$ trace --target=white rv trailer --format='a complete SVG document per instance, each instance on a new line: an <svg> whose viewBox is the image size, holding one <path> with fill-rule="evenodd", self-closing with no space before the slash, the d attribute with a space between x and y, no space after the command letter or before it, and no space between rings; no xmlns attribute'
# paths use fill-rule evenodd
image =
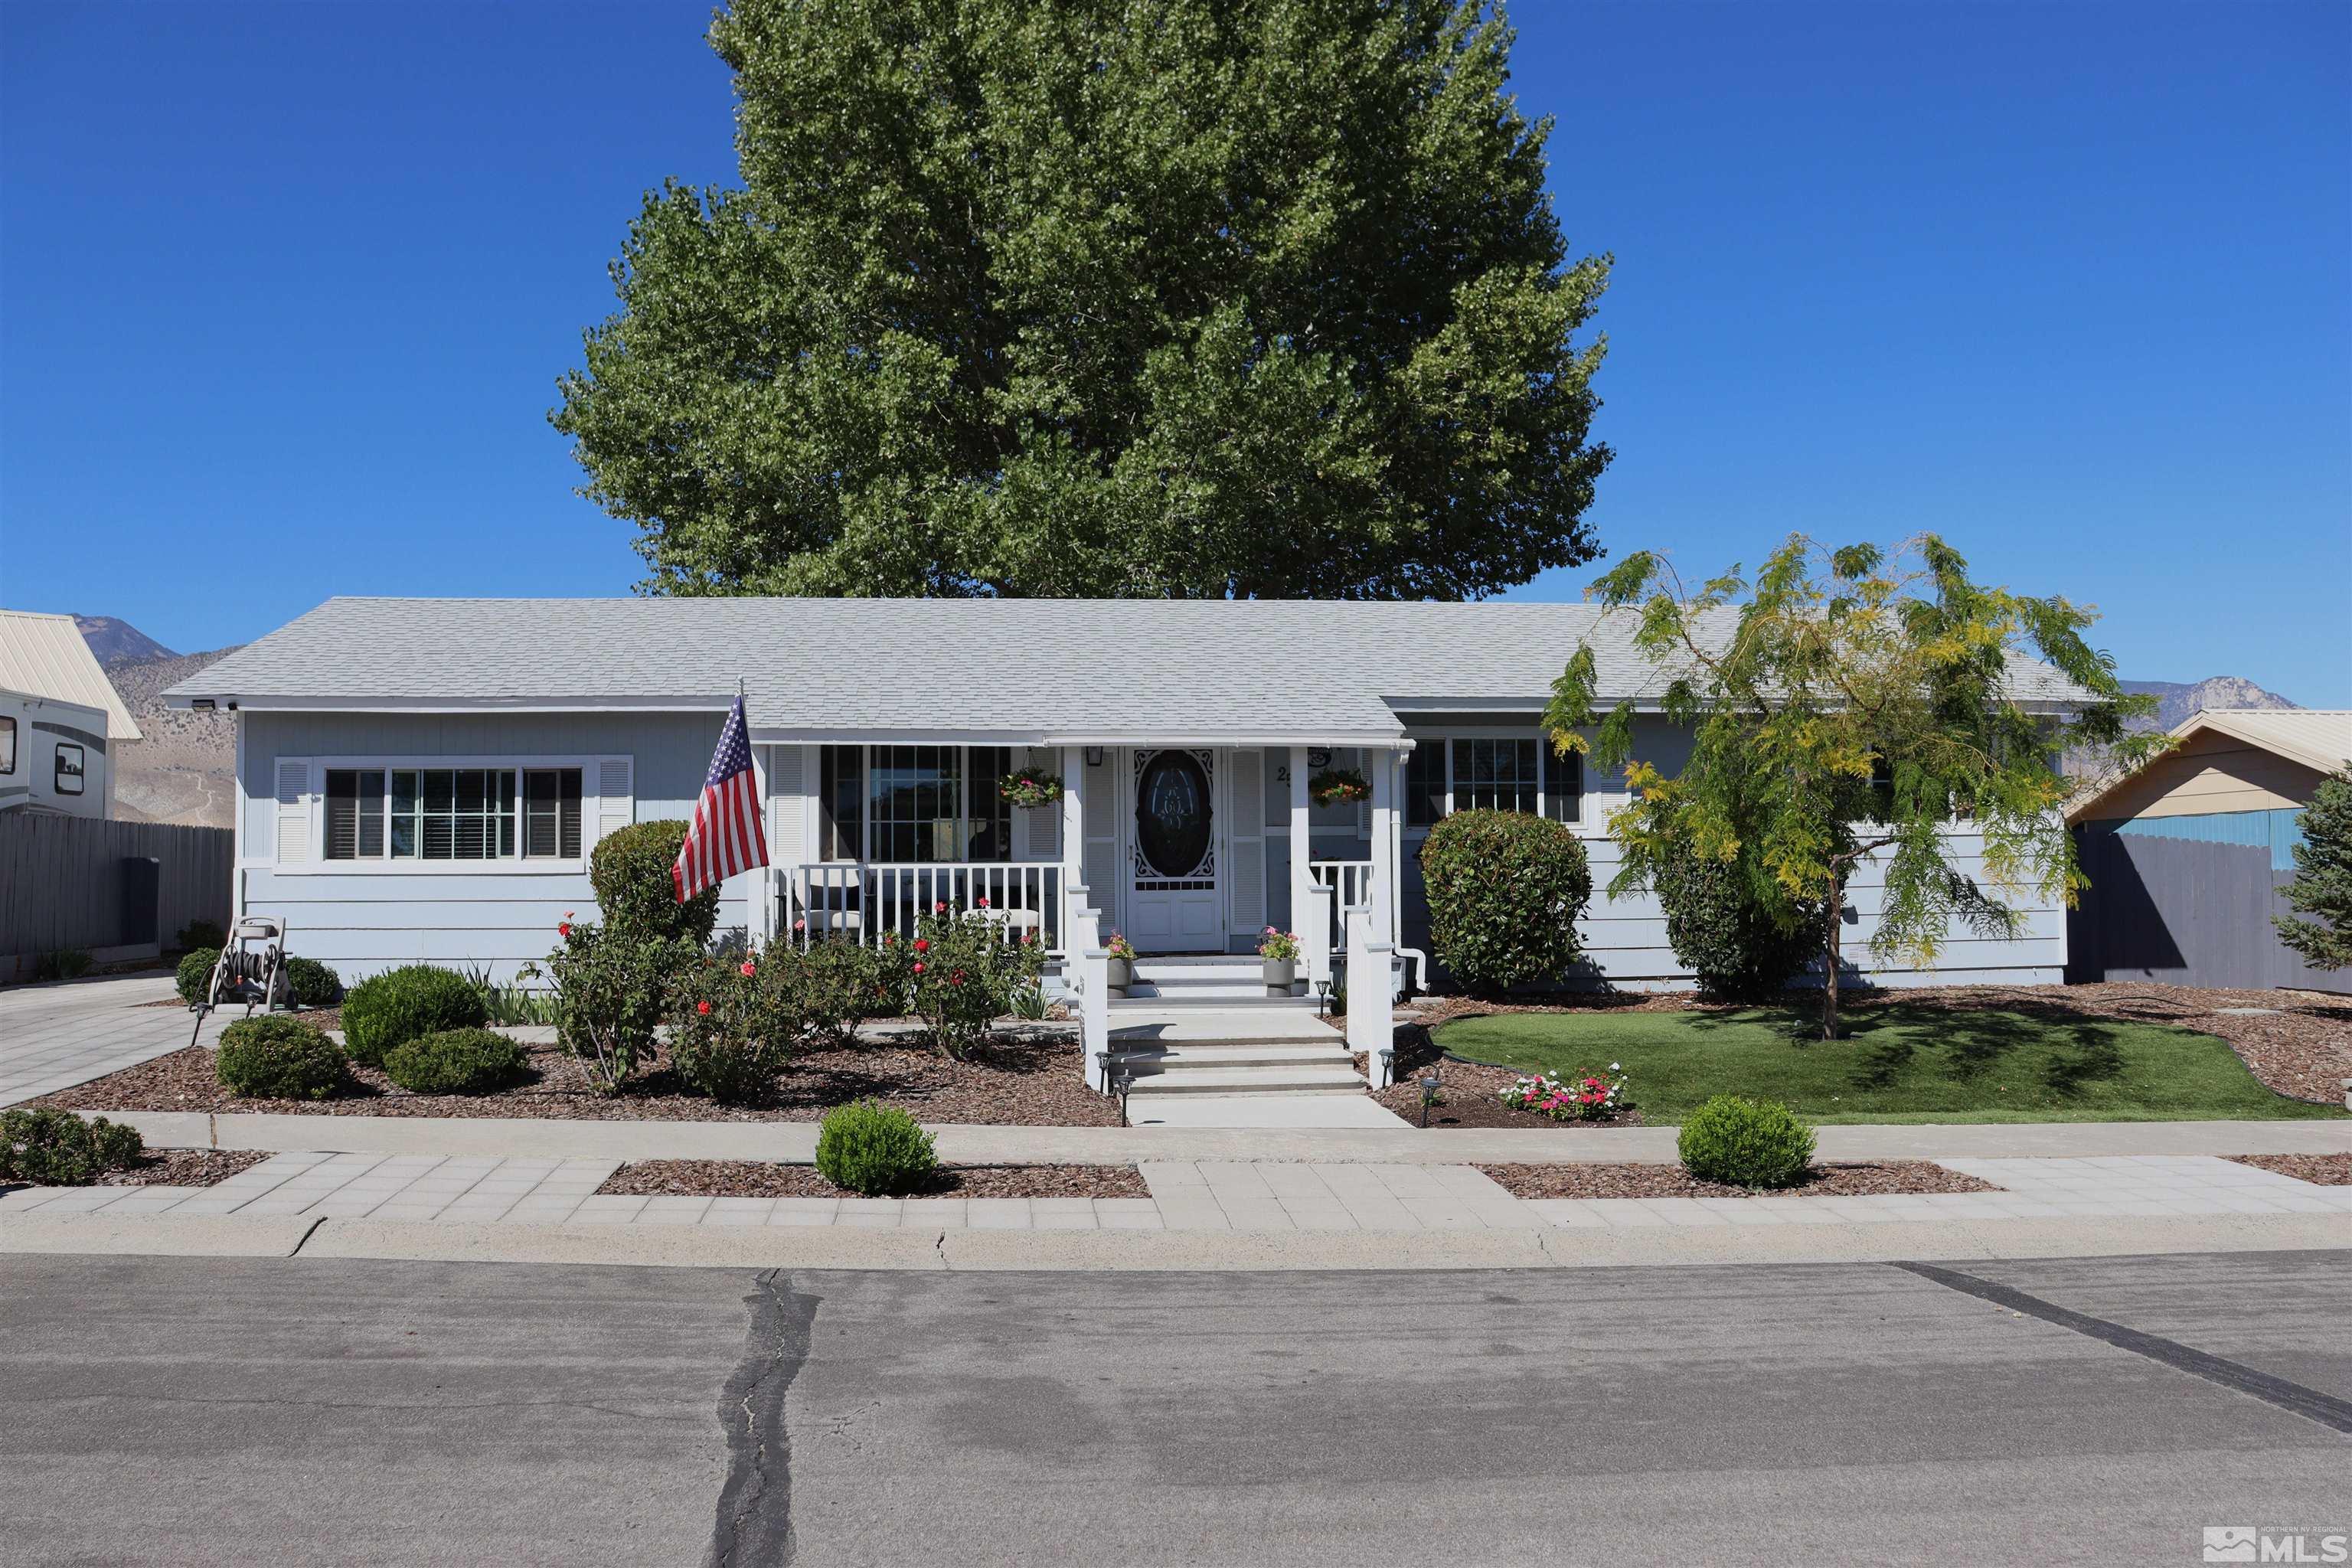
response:
<svg viewBox="0 0 2352 1568"><path fill-rule="evenodd" d="M111 778L107 711L98 707L0 689L0 810L49 813L103 820L110 816Z"/></svg>

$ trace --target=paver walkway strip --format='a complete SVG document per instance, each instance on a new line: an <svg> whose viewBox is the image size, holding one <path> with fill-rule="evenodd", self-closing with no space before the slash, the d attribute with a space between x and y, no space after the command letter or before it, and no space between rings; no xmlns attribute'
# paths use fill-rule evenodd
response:
<svg viewBox="0 0 2352 1568"><path fill-rule="evenodd" d="M138 973L65 983L0 989L0 1106L11 1105L94 1079L187 1046L195 1022L186 1010L145 1005L175 995L176 981L171 973ZM244 1014L241 1008L213 1013L205 1019L204 1038L216 1041L220 1029Z"/></svg>

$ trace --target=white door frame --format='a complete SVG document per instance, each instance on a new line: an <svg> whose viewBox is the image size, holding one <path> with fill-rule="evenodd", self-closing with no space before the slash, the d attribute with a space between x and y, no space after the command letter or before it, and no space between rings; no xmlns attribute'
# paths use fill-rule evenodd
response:
<svg viewBox="0 0 2352 1568"><path fill-rule="evenodd" d="M1116 754L1118 781L1118 850L1125 933L1140 952L1224 952L1228 946L1232 880L1229 829L1231 757L1230 747L1120 747ZM1208 754L1210 777L1211 847L1213 888L1167 895L1139 888L1135 821L1139 774L1137 756L1168 749ZM1167 917L1164 930L1160 923L1163 910Z"/></svg>

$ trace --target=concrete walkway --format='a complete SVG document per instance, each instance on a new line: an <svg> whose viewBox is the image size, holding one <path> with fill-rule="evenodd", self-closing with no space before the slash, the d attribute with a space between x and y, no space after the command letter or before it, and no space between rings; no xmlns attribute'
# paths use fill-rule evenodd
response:
<svg viewBox="0 0 2352 1568"><path fill-rule="evenodd" d="M1428 1164L1521 1163L1672 1163L1677 1159L1676 1128L1425 1130L1402 1125L1381 1128L1002 1127L947 1124L931 1127L941 1159L962 1163L1108 1163L1185 1160L1302 1161ZM150 1145L297 1152L320 1150L385 1154L487 1155L591 1159L757 1159L806 1163L814 1158L815 1122L606 1121L120 1111L110 1115L139 1129ZM1817 1129L1818 1156L1825 1161L2127 1155L2352 1152L2352 1119L2321 1121L1831 1126Z"/></svg>
<svg viewBox="0 0 2352 1568"><path fill-rule="evenodd" d="M145 1006L175 994L175 979L170 973L155 973L0 989L0 1106L11 1105L90 1080L189 1045L194 1019L185 1009ZM242 1008L211 1014L205 1020L205 1041L216 1042L220 1029L242 1015Z"/></svg>
<svg viewBox="0 0 2352 1568"><path fill-rule="evenodd" d="M0 1195L0 1216L74 1215L285 1217L571 1225L819 1226L938 1232L944 1229L1413 1233L1681 1226L1877 1224L1902 1221L2315 1215L2341 1218L2352 1243L2352 1187L2317 1185L2221 1159L2166 1156L1950 1163L2004 1190L1979 1194L1521 1201L1471 1165L1153 1161L1139 1167L1151 1194L1144 1199L750 1197L596 1195L616 1161L283 1153L210 1188L147 1187L20 1188Z"/></svg>

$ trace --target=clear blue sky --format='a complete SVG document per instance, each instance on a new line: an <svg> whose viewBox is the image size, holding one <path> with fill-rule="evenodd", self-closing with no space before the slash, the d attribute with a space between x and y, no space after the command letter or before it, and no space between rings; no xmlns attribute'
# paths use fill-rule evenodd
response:
<svg viewBox="0 0 2352 1568"><path fill-rule="evenodd" d="M1939 530L1991 580L2095 602L2126 675L2157 679L2242 674L2306 705L2352 706L2352 5L1531 3L1519 5L1517 86L1526 105L1557 116L1551 184L1573 245L1616 254L1600 434L1620 451L1592 516L1609 551L1661 546L1698 570L1749 560L1793 528L1837 541ZM0 29L0 604L120 616L184 651L253 637L333 593L623 593L639 574L626 529L571 493L580 476L544 416L584 327L610 308L604 268L647 185L732 179L728 77L700 40L706 5L73 5L7 0ZM1572 598L1594 567L1518 591Z"/></svg>

